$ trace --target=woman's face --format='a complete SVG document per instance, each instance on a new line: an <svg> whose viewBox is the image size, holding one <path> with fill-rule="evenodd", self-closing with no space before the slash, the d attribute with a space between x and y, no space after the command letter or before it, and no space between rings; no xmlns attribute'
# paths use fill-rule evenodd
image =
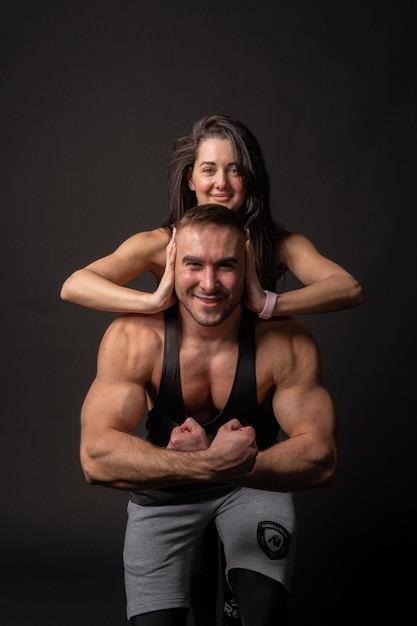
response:
<svg viewBox="0 0 417 626"><path fill-rule="evenodd" d="M197 204L218 203L234 211L239 211L246 197L244 185L238 171L231 142L227 139L209 138L201 142L192 171L188 175L189 188L196 193Z"/></svg>

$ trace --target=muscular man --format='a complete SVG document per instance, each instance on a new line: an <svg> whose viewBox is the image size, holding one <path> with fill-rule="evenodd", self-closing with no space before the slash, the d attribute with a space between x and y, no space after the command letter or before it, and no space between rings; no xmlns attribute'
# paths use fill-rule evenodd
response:
<svg viewBox="0 0 417 626"><path fill-rule="evenodd" d="M215 204L188 210L178 223L174 242L167 249L167 262L173 277L178 302L165 313L124 315L112 322L100 345L97 374L82 407L81 463L88 483L128 490L129 502L124 554L127 617L134 626L185 626L188 618L190 573L206 528L213 519L224 547L228 580L235 594L244 626L281 625L289 590L296 539L296 521L291 491L330 485L337 463L336 417L333 403L320 378L320 366L317 345L305 324L290 318L261 319L244 306L246 261L251 252L237 214ZM147 413L147 438L137 435L137 427Z"/></svg>

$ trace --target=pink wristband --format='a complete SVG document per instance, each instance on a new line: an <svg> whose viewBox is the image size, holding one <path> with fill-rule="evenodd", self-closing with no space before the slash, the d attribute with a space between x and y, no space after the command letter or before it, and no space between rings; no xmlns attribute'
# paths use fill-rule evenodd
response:
<svg viewBox="0 0 417 626"><path fill-rule="evenodd" d="M265 295L266 293L266 298L264 306L262 310L258 315L261 319L270 319L274 310L277 298L278 298L278 294L270 291L264 290Z"/></svg>

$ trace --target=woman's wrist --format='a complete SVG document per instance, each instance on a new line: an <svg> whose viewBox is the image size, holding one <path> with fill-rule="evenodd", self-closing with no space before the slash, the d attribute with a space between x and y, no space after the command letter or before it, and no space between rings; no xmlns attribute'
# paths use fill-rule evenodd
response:
<svg viewBox="0 0 417 626"><path fill-rule="evenodd" d="M258 313L258 317L262 319L270 319L274 311L278 295L277 293L266 290L263 290L266 296L265 304L262 310Z"/></svg>

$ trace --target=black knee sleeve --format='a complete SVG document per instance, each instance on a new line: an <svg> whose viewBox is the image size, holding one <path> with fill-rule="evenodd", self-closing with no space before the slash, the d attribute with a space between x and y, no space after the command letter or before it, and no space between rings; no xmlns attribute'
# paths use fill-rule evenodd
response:
<svg viewBox="0 0 417 626"><path fill-rule="evenodd" d="M230 616L225 616L224 626L238 624L240 619L242 626L273 626L277 624L284 626L288 623L288 592L282 584L266 576L250 570L236 568L229 571L229 581L235 597L238 609L237 614L233 618L233 611Z"/></svg>

